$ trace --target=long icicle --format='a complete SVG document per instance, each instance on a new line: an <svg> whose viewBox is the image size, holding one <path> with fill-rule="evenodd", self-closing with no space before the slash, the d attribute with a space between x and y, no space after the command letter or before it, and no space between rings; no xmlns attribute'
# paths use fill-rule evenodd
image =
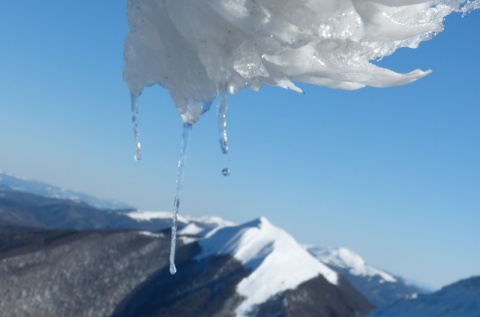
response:
<svg viewBox="0 0 480 317"><path fill-rule="evenodd" d="M226 155L228 154L228 147L227 124L226 114L227 110L227 99L226 92L222 92L219 103L217 104L217 108L216 110L218 127L219 137L220 146L223 154ZM222 169L222 175L227 176L231 173L227 166Z"/></svg>
<svg viewBox="0 0 480 317"><path fill-rule="evenodd" d="M188 123L183 123L183 129L182 136L181 151L178 162L177 171L176 186L176 190L174 202L172 222L171 235L170 265L170 272L172 275L176 273L177 270L175 264L176 237L177 229L177 216L180 204L180 193L182 188L184 171L185 165L186 163L188 147L192 129L192 124Z"/></svg>
<svg viewBox="0 0 480 317"><path fill-rule="evenodd" d="M221 149L223 154L228 154L228 147L227 126L226 119L227 105L227 101L226 92L222 92L220 96L221 100L220 101L217 105L217 120L218 124L219 138Z"/></svg>
<svg viewBox="0 0 480 317"><path fill-rule="evenodd" d="M138 114L138 96L131 94L131 103L132 119L132 123L135 141L135 149L134 158L137 162L141 159L141 150L140 135L139 131Z"/></svg>

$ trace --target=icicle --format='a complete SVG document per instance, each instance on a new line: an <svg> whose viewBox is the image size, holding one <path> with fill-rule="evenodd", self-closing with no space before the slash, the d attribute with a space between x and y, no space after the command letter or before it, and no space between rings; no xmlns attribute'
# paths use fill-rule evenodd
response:
<svg viewBox="0 0 480 317"><path fill-rule="evenodd" d="M176 239L177 225L177 216L180 203L180 200L178 194L175 197L174 201L174 205L172 221L171 236L171 240L170 261L170 272L172 275L175 274L177 270L175 264Z"/></svg>
<svg viewBox="0 0 480 317"><path fill-rule="evenodd" d="M218 124L219 138L221 149L223 154L228 154L228 142L226 126L227 126L226 121L227 101L226 92L223 92L221 96L220 95L221 100L220 101L217 105L217 118Z"/></svg>
<svg viewBox="0 0 480 317"><path fill-rule="evenodd" d="M175 258L176 241L177 223L177 216L179 208L180 202L180 194L182 187L184 170L187 157L188 146L190 138L192 128L192 124L188 123L184 123L183 127L181 148L181 152L179 157L177 169L176 188L176 192L174 202L173 215L172 219L171 240L170 263L170 272L172 275L176 273Z"/></svg>
<svg viewBox="0 0 480 317"><path fill-rule="evenodd" d="M141 147L139 131L138 116L138 96L131 94L131 102L132 118L132 122L135 141L135 145L136 149L135 151L134 158L138 162L141 158Z"/></svg>
<svg viewBox="0 0 480 317"><path fill-rule="evenodd" d="M217 117L219 136L220 146L223 154L228 155L228 149L227 124L226 119L227 105L227 101L226 92L222 92L220 96L220 101L217 105ZM228 167L222 168L222 175L227 176L231 173Z"/></svg>

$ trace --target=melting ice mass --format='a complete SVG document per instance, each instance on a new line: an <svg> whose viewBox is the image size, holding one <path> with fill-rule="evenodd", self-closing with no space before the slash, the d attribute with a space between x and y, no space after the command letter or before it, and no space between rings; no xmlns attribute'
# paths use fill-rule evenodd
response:
<svg viewBox="0 0 480 317"><path fill-rule="evenodd" d="M276 86L301 92L295 81L348 90L358 89L366 86L386 87L410 83L427 75L430 71L416 70L403 74L371 64L403 47L415 48L423 41L428 40L443 30L443 19L452 12L466 13L480 7L480 1L445 0L189 0L127 0L127 17L130 31L125 41L124 62L124 77L132 96L133 119L136 147L135 158L140 160L140 144L138 124L138 98L145 87L157 84L168 90L175 106L180 113L185 129L180 160L174 211L178 210L181 181L188 143L189 130L216 99L220 143L223 154L228 152L226 128L227 93L233 94L245 88L257 90L265 85ZM176 270L173 266L175 222L172 229L172 274Z"/></svg>

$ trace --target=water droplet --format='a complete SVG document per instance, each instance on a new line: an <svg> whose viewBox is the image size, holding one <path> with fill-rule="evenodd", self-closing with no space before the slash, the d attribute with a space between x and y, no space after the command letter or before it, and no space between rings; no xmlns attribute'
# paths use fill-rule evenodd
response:
<svg viewBox="0 0 480 317"><path fill-rule="evenodd" d="M141 160L141 145L138 141L138 143L136 143L136 151L135 149L134 157L135 161L137 161Z"/></svg>
<svg viewBox="0 0 480 317"><path fill-rule="evenodd" d="M174 263L171 263L170 266L170 271L171 275L174 275L177 271L176 267Z"/></svg>
<svg viewBox="0 0 480 317"><path fill-rule="evenodd" d="M226 167L222 169L222 174L223 176L227 176L230 175L230 171L228 167Z"/></svg>

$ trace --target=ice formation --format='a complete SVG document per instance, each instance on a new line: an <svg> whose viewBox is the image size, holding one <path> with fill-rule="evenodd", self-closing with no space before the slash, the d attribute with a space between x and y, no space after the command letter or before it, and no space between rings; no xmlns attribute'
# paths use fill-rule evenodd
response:
<svg viewBox="0 0 480 317"><path fill-rule="evenodd" d="M145 87L158 83L168 90L184 122L195 123L208 108L217 95L224 96L226 92L233 93L248 87L256 90L265 85L274 85L300 91L293 82L297 81L341 89L357 89L365 86L384 87L405 84L425 76L429 71L415 70L406 74L400 74L377 66L369 62L391 54L400 47L416 47L421 42L430 38L442 30L444 17L454 11L466 12L480 6L480 0L472 2L451 0L263 0L128 0L127 14L130 31L125 42L125 62L124 77L133 96L139 96Z"/></svg>
<svg viewBox="0 0 480 317"><path fill-rule="evenodd" d="M480 0L469 1L459 0L206 0L127 0L127 15L130 31L126 39L124 55L125 62L124 78L131 92L136 147L135 158L140 160L140 145L138 125L138 98L145 87L157 84L168 90L187 130L209 109L214 99L218 98L217 111L220 145L225 154L228 150L226 127L227 93L233 94L244 88L258 89L265 85L277 86L302 92L293 82L302 82L334 88L350 90L367 86L385 87L409 83L427 75L430 71L414 70L403 75L370 63L389 55L401 47L414 48L443 30L443 18L453 12L467 12L480 7ZM178 169L183 169L187 146L184 140ZM174 210L178 210L178 199L182 171L177 179L177 193ZM228 175L229 170L224 168L224 175ZM175 235L175 222L171 232Z"/></svg>

